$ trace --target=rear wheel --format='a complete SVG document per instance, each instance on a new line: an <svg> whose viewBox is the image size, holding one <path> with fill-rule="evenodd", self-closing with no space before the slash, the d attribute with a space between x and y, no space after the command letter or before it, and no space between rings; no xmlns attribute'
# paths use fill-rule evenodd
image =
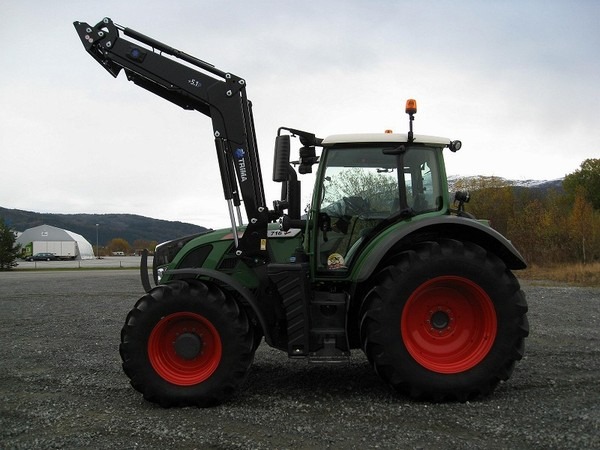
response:
<svg viewBox="0 0 600 450"><path fill-rule="evenodd" d="M165 407L193 405L204 407L219 404L233 394L242 383L252 362L254 353L253 330L244 311L217 286L193 280L188 282L178 281L156 287L139 300L128 316L122 330L120 350L124 370L135 389L143 393L144 398Z"/></svg>
<svg viewBox="0 0 600 450"><path fill-rule="evenodd" d="M525 338L528 334L527 304L518 282L502 261L475 244L450 240L441 240L436 242L426 242L398 255L377 276L374 286L365 298L362 309L361 334L363 349L379 375L394 388L413 397L439 401L449 399L465 400L490 393L500 381L509 379L516 361L522 358Z"/></svg>

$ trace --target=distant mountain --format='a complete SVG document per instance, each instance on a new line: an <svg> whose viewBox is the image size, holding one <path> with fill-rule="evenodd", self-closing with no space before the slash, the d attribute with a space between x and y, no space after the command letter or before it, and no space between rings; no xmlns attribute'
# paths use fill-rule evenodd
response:
<svg viewBox="0 0 600 450"><path fill-rule="evenodd" d="M61 214L39 213L0 207L0 217L4 218L6 224L14 230L21 231L44 224L50 225L77 233L83 236L91 243L95 243L96 237L96 223L100 224L98 228L98 238L100 245L106 245L112 238L123 238L131 244L138 239L161 242L204 231L206 227L175 221L167 221L130 214ZM448 182L451 195L458 190L463 189L474 191L488 187L501 187L510 186L517 191L526 190L532 197L543 198L551 191L563 192L562 179L548 180L511 180L498 177L470 176L472 177L448 176Z"/></svg>
<svg viewBox="0 0 600 450"><path fill-rule="evenodd" d="M204 231L206 227L175 221L160 220L132 214L61 214L39 213L14 209L8 209L0 207L0 215L8 226L14 230L22 232L29 228L45 224L68 230L81 235L87 239L90 243L95 244L96 240L96 224L98 224L98 241L100 245L106 245L112 238L123 238L131 244L138 239L161 242Z"/></svg>
<svg viewBox="0 0 600 450"><path fill-rule="evenodd" d="M471 176L466 177L462 176L448 176L448 182L450 193L457 191L457 185L463 186L467 186L467 190L475 190L488 187L504 187L508 186L512 187L516 190L523 190L521 189L531 190L534 195L543 197L551 191L555 191L559 193L563 192L563 178L551 180L512 180L499 177Z"/></svg>

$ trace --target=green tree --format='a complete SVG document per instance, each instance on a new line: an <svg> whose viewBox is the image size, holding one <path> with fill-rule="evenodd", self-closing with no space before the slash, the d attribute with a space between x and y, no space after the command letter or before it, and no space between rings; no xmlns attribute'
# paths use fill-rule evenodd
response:
<svg viewBox="0 0 600 450"><path fill-rule="evenodd" d="M538 264L546 261L541 251L545 249L547 244L545 224L545 210L541 201L537 200L533 200L526 205L519 213L511 218L508 223L508 233L510 238L528 263Z"/></svg>
<svg viewBox="0 0 600 450"><path fill-rule="evenodd" d="M145 249L149 250L150 253L153 253L156 246L157 246L157 242L144 239L138 239L133 242L133 250L138 251Z"/></svg>
<svg viewBox="0 0 600 450"><path fill-rule="evenodd" d="M8 270L17 265L16 260L20 251L20 245L15 245L15 235L6 225L3 218L0 217L0 270Z"/></svg>
<svg viewBox="0 0 600 450"><path fill-rule="evenodd" d="M457 180L454 187L456 191L461 191L465 190L471 193L471 202L466 206L466 210L478 218L490 220L492 227L505 236L508 232L508 224L513 216L513 211L515 199L513 189L505 179L497 177L490 177L481 176L477 177L465 178Z"/></svg>
<svg viewBox="0 0 600 450"><path fill-rule="evenodd" d="M575 199L569 219L570 225L569 230L572 235L573 242L577 250L579 260L585 264L588 260L589 248L593 248L594 238L594 212L592 207L585 197L584 189L580 188L577 193Z"/></svg>
<svg viewBox="0 0 600 450"><path fill-rule="evenodd" d="M113 238L107 245L108 249L110 253L118 252L122 252L128 255L131 251L131 247L127 240L120 238Z"/></svg>
<svg viewBox="0 0 600 450"><path fill-rule="evenodd" d="M543 248L538 249L540 254L547 254L544 258L545 263L565 263L577 260L577 244L572 238L569 212L570 210L570 202L566 201L564 193L554 191L549 193L543 200L544 210L544 215L542 219L544 223L544 233L546 240Z"/></svg>
<svg viewBox="0 0 600 450"><path fill-rule="evenodd" d="M583 189L585 193L585 197L595 210L600 210L600 159L586 159L581 165L579 170L567 175L563 181L563 186L566 191L574 200L579 189Z"/></svg>

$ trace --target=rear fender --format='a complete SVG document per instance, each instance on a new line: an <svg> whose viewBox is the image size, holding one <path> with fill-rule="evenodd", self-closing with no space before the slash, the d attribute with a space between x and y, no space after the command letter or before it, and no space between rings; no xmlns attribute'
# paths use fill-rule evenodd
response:
<svg viewBox="0 0 600 450"><path fill-rule="evenodd" d="M439 216L416 221L389 231L382 237L375 239L364 248L353 267L351 278L358 282L366 281L372 274L381 262L390 252L394 252L405 243L413 243L425 240L432 240L438 238L449 238L472 242L477 244L501 258L510 270L518 270L526 268L526 262L510 241L494 229L470 218L453 216Z"/></svg>

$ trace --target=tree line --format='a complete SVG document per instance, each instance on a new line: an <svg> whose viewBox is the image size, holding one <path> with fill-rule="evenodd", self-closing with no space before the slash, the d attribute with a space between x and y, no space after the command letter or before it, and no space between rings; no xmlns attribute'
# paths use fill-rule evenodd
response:
<svg viewBox="0 0 600 450"><path fill-rule="evenodd" d="M131 245L125 238L113 238L104 246L100 246L98 249L94 244L94 252L96 256L110 256L116 254L121 254L128 255L139 254L142 250L147 249L152 254L157 244L157 241L153 241L141 239L136 239Z"/></svg>
<svg viewBox="0 0 600 450"><path fill-rule="evenodd" d="M467 206L469 212L479 218L490 219L492 227L510 239L524 257L528 263L543 266L566 263L586 263L600 261L600 159L587 159L581 165L579 169L563 178L563 191L555 190L541 196L531 189L518 189L507 184L505 180L493 177L480 177L473 179L459 179L455 186L457 190L469 190L472 194L472 201Z"/></svg>
<svg viewBox="0 0 600 450"><path fill-rule="evenodd" d="M501 178L491 177L463 178L455 182L455 189L471 191L473 200L468 205L468 211L479 218L489 219L493 228L511 240L529 264L543 266L567 263L588 263L600 261L600 159L586 159L579 169L563 178L563 190L551 191L545 195L540 195L531 189L516 189ZM0 271L12 268L18 254L13 233L0 216ZM132 246L124 238L114 238L105 246L95 250L96 255L105 256L118 252L130 254L146 248L152 251L156 245L156 241L135 240Z"/></svg>

